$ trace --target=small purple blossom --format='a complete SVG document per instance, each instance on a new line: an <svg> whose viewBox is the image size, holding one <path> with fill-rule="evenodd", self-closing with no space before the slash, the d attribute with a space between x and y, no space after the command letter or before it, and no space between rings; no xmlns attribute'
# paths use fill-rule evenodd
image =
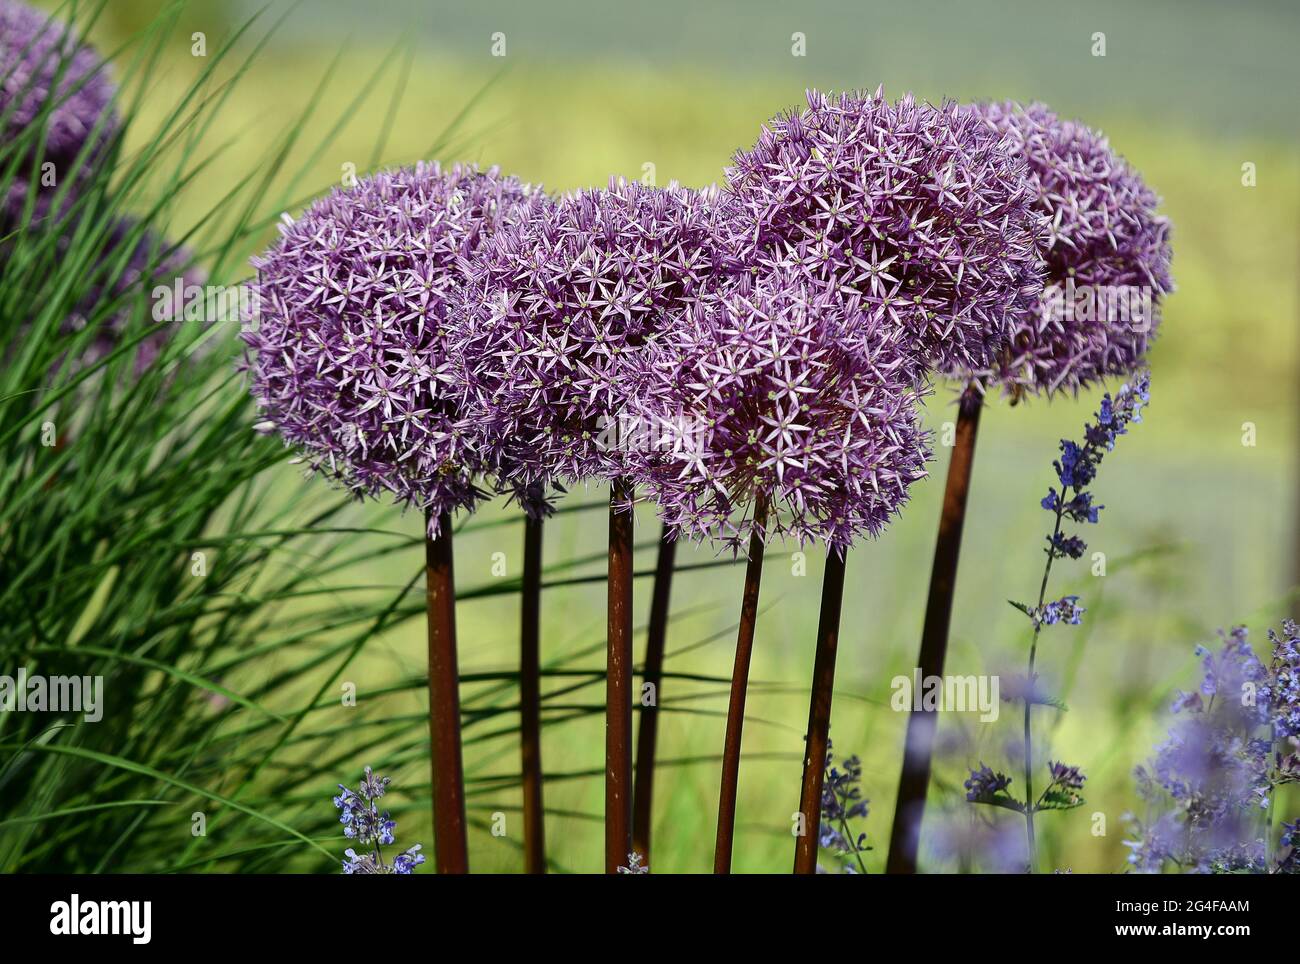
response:
<svg viewBox="0 0 1300 964"><path fill-rule="evenodd" d="M915 101L911 95L889 103L881 90L829 95L810 89L805 107L771 119L752 148L738 152L728 173L732 193L743 215L735 223L742 233L730 246L743 266L761 276L774 271L791 272L841 293L851 308L904 333L912 357L924 367L977 369L992 361L1013 322L1032 311L1042 291L1042 252L1048 240L1045 218L1035 209L1037 194L1027 178L1028 169L1011 140L992 130L982 119L950 103L937 107Z"/></svg>
<svg viewBox="0 0 1300 964"><path fill-rule="evenodd" d="M865 832L853 833L851 821L867 819L870 802L863 798L861 788L862 768L860 759L855 755L845 759L839 768L833 765L832 746L828 740L823 783L819 830L819 846L833 853L845 874L866 873L861 855L870 850Z"/></svg>
<svg viewBox="0 0 1300 964"><path fill-rule="evenodd" d="M538 208L496 237L469 269L456 345L457 373L465 394L465 424L475 426L481 460L495 466L504 485L523 495L526 507L553 481L609 480L631 472L625 450L610 435L648 378L645 360L649 347L680 322L693 304L722 284L727 269L720 226L729 214L716 191L650 187L614 179L607 190L585 190Z"/></svg>
<svg viewBox="0 0 1300 964"><path fill-rule="evenodd" d="M1062 532L1061 523L1066 520L1081 524L1096 524L1103 506L1094 503L1092 493L1084 488L1091 484L1105 455L1113 449L1117 438L1127 433L1129 425L1142 422L1141 411L1150 399L1150 376L1143 370L1132 383L1123 385L1113 397L1108 393L1104 396L1094 421L1085 425L1083 443L1065 439L1060 442L1060 457L1053 463L1061 488L1051 487L1039 504L1055 516L1054 532L1047 537L1049 558L1080 558L1088 546L1081 537Z"/></svg>
<svg viewBox="0 0 1300 964"><path fill-rule="evenodd" d="M392 870L393 874L406 875L413 874L414 868L425 862L425 856L421 853L422 845L416 844L393 857Z"/></svg>
<svg viewBox="0 0 1300 964"><path fill-rule="evenodd" d="M1001 772L995 772L981 761L979 769L971 769L969 778L962 784L967 790L966 800L972 802L987 802L1010 786L1012 779Z"/></svg>
<svg viewBox="0 0 1300 964"><path fill-rule="evenodd" d="M1270 629L1267 636L1273 648L1266 697L1273 714L1273 738L1280 746L1287 741L1300 744L1300 629L1295 621L1288 619L1283 622L1281 632ZM1300 764L1293 756L1289 770L1300 771Z"/></svg>
<svg viewBox="0 0 1300 964"><path fill-rule="evenodd" d="M396 855L389 864L385 862L381 847L394 845L396 827L388 812L379 810L377 802L385 793L390 783L390 778L375 776L368 765L355 792L340 783L339 792L333 799L334 807L341 811L340 819L346 837L369 849L359 855L353 848L346 849L343 870L344 874L411 874L416 866L425 862L421 845L417 844Z"/></svg>
<svg viewBox="0 0 1300 964"><path fill-rule="evenodd" d="M64 189L64 205L74 198L77 187L87 181L119 127L111 105L116 91L102 58L92 47L80 41L64 23L15 0L0 0L0 135L6 143L28 135L27 154L15 170L5 197L0 202L0 235L7 233L20 222L31 191L35 191L33 220L44 220L58 190ZM49 186L29 180L35 164L53 163L56 183ZM39 139L32 135L34 123L42 124L45 143L38 158Z"/></svg>
<svg viewBox="0 0 1300 964"><path fill-rule="evenodd" d="M1074 791L1082 789L1086 778L1077 766L1069 766L1063 763L1049 761L1048 766L1051 779L1045 793L1057 788L1064 791Z"/></svg>
<svg viewBox="0 0 1300 964"><path fill-rule="evenodd" d="M1300 819L1288 823L1283 823L1279 843L1284 852L1278 863L1278 873L1300 874Z"/></svg>
<svg viewBox="0 0 1300 964"><path fill-rule="evenodd" d="M484 494L476 479L493 467L482 464L466 437L448 348L453 302L465 289L465 272L482 243L503 225L544 203L538 190L498 171L421 162L413 167L379 173L315 202L301 217L282 226L280 239L255 262L261 324L245 334L252 391L266 421L290 445L304 449L313 467L360 495L392 494L399 502L429 510L431 530L436 530L441 512L474 507Z"/></svg>
<svg viewBox="0 0 1300 964"><path fill-rule="evenodd" d="M1080 538L1076 536L1067 536L1058 532L1046 538L1049 544L1048 552L1056 558L1067 558L1076 559L1081 558L1087 547L1086 543Z"/></svg>
<svg viewBox="0 0 1300 964"><path fill-rule="evenodd" d="M1027 160L1029 180L1037 197L1036 207L1050 225L1044 295L1032 313L1015 315L1005 350L985 370L948 372L964 379L974 375L1013 394L1075 392L1110 375L1126 375L1141 365L1160 320L1161 300L1171 292L1169 221L1156 213L1159 199L1102 136L1077 122L1062 120L1041 104L992 103L976 105L968 109L1013 142L1016 151Z"/></svg>
<svg viewBox="0 0 1300 964"><path fill-rule="evenodd" d="M634 851L629 853L627 859L627 864L617 867L618 874L627 874L632 875L649 874L649 868L647 863L645 865L643 856L639 853Z"/></svg>
<svg viewBox="0 0 1300 964"><path fill-rule="evenodd" d="M661 444L639 454L640 472L665 524L688 536L739 550L756 530L755 503L761 498L770 511L760 536L788 535L802 542L818 540L841 552L862 535L878 535L905 503L910 484L925 476L929 436L920 428L901 332L860 311L845 311L841 297L795 276L774 273L752 288L745 281L719 297L695 306L684 323L668 332L648 358L651 377L637 402L637 417L648 426L669 428L651 433Z"/></svg>
<svg viewBox="0 0 1300 964"><path fill-rule="evenodd" d="M1078 604L1079 596L1071 595L1045 604L1034 616L1041 623L1047 625L1054 625L1060 623L1071 625L1080 625L1086 609Z"/></svg>

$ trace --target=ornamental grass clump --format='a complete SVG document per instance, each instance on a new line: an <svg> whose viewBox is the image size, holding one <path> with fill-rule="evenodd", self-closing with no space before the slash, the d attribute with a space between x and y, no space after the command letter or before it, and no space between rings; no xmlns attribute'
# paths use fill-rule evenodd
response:
<svg viewBox="0 0 1300 964"><path fill-rule="evenodd" d="M1014 403L1029 396L1075 395L1113 376L1128 377L1141 367L1161 317L1162 301L1171 291L1169 221L1157 212L1159 199L1136 172L1112 150L1104 137L1077 122L1062 120L1042 105L976 104L965 110L1004 138L1025 161L1036 212L1048 223L1048 237L1042 252L1044 289L1031 311L1011 314L1004 346L985 365L945 365L940 372L962 385L918 661L923 677L943 675L956 576L981 410L986 392L996 387ZM888 864L890 872L914 873L929 773L935 721L932 713L910 715Z"/></svg>
<svg viewBox="0 0 1300 964"><path fill-rule="evenodd" d="M466 442L447 349L455 299L465 282L464 273L482 242L534 201L539 190L491 169L420 162L413 167L378 173L315 202L300 218L282 225L280 239L255 261L260 324L245 335L252 392L262 413L261 429L278 432L286 444L303 451L314 469L360 497L385 495L424 512L428 587L429 661L436 859L439 872L465 872L467 859L454 611L451 516L458 509L472 511L487 494L479 479L493 467L480 461L477 447Z"/></svg>
<svg viewBox="0 0 1300 964"><path fill-rule="evenodd" d="M104 61L93 48L79 39L68 25L15 0L0 0L0 136L24 147L0 173L0 237L27 221L44 221L53 210L57 219L75 200L79 189L93 181L93 169L104 157L120 126L113 105L116 91Z"/></svg>
<svg viewBox="0 0 1300 964"><path fill-rule="evenodd" d="M722 240L727 211L714 190L698 191L671 185L663 189L612 179L607 190L585 190L561 198L554 207L538 210L495 238L468 277L469 310L458 347L467 396L467 419L480 427L484 460L498 468L502 483L524 493L544 490L554 482L598 481L610 484L609 609L607 672L606 873L615 873L631 850L631 644L632 526L641 434L628 426L629 403L648 381L643 350L674 325L694 302L723 282L728 262Z"/></svg>
<svg viewBox="0 0 1300 964"><path fill-rule="evenodd" d="M204 317L187 319L183 305L172 305L167 313L151 300L148 315L142 319L137 307L155 296L155 287L180 285L181 289L205 283L206 274L188 248L168 241L134 219L123 216L108 225L94 266L89 270L90 289L63 326L67 333L79 332L88 327L93 328L93 341L77 354L78 364L94 364L129 338L138 339L133 370L138 376L156 360L175 323L217 320ZM150 326L147 334L137 336L136 327Z"/></svg>
<svg viewBox="0 0 1300 964"><path fill-rule="evenodd" d="M928 437L919 427L910 364L901 330L846 307L837 293L794 273L782 272L751 288L747 283L691 308L684 323L660 341L649 356L654 380L639 399L638 416L659 437L672 440L640 463L646 489L673 533L737 552L748 542L748 558L724 748L714 872L730 872L745 704L765 546L772 538L789 538L801 544L821 542L828 546L827 587L833 587L848 549L859 537L878 535L906 501L909 485L924 476ZM834 664L819 647L819 680L811 725L815 740L829 719L829 676ZM833 643L835 613L824 612L821 638ZM807 830L816 841L815 812Z"/></svg>
<svg viewBox="0 0 1300 964"><path fill-rule="evenodd" d="M99 52L79 39L77 28L22 4L0 0L0 134L4 147L0 167L0 255L18 277L33 279L46 274L53 263L80 283L62 286L54 297L36 295L37 284L29 284L23 299L22 341L58 347L41 374L80 385L70 397L84 401L116 376L110 356L118 350L134 354L127 372L139 379L148 371L175 329L151 324L145 301L153 284L202 279L191 252L166 240L136 217L121 213L126 204L112 187L124 125L114 109L117 89ZM15 346L0 350L0 360L20 368L40 353ZM52 447L58 452L67 452L74 433L62 429ZM132 181L146 165L138 153L122 179Z"/></svg>

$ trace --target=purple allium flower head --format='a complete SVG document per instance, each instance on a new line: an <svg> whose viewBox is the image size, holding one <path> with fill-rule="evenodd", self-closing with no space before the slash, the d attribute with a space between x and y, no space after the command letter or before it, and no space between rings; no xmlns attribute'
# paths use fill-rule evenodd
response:
<svg viewBox="0 0 1300 964"><path fill-rule="evenodd" d="M399 502L428 509L434 531L441 512L473 507L484 494L474 479L485 470L464 438L448 353L454 299L462 294L466 266L489 235L536 204L540 191L491 169L421 163L413 167L380 173L317 201L299 219L282 227L280 240L255 261L260 325L246 334L253 393L266 418L288 444L304 448L314 466L361 496L391 492Z"/></svg>
<svg viewBox="0 0 1300 964"><path fill-rule="evenodd" d="M772 119L751 149L737 153L727 175L742 215L733 249L744 266L759 274L782 267L830 285L868 314L903 329L921 368L980 368L993 358L1014 320L1031 312L1041 293L1041 257L1048 236L1024 162L1008 139L953 103L935 107L906 96L891 104L881 90L832 96L809 90L806 107Z"/></svg>
<svg viewBox="0 0 1300 964"><path fill-rule="evenodd" d="M64 23L15 0L0 0L0 136L5 142L18 138L38 119L45 125L43 154L37 159L35 138L28 154L16 171L5 197L0 202L2 219L10 225L18 222L28 197L33 161L53 163L57 185L45 186L37 181L33 218L44 219L56 192L67 178L85 179L119 126L111 105L115 91L106 67L96 51L76 38ZM82 164L74 172L75 161L93 137Z"/></svg>
<svg viewBox="0 0 1300 964"><path fill-rule="evenodd" d="M1124 375L1141 365L1160 319L1161 299L1171 291L1169 221L1156 213L1159 200L1139 175L1112 150L1104 137L1079 123L1062 120L1041 104L992 103L970 107L972 113L1009 138L1026 159L1038 206L1051 225L1043 296L1032 314L1016 316L1006 348L984 371L948 370L956 378L977 374L1011 394L1072 392L1111 375Z"/></svg>
<svg viewBox="0 0 1300 964"><path fill-rule="evenodd" d="M669 333L651 354L651 380L638 401L637 420L648 442L630 447L664 522L677 532L739 550L755 530L754 502L761 497L770 510L761 538L786 534L802 542L820 540L840 552L864 534L877 535L906 501L909 484L925 476L929 437L919 426L908 355L901 332L876 316L847 308L836 292L782 271L752 287L743 281L718 297L694 306L685 323Z"/></svg>
<svg viewBox="0 0 1300 964"><path fill-rule="evenodd" d="M502 481L519 493L534 493L553 480L606 479L629 475L633 469L614 435L627 407L646 382L646 350L669 329L679 324L690 306L723 282L726 261L719 241L727 211L716 190L697 191L673 185L659 189L612 178L608 190L586 190L563 197L554 206L540 207L494 238L471 269L455 353L467 395L466 422L477 427L482 459L496 468ZM538 509L535 497L524 497L526 508Z"/></svg>

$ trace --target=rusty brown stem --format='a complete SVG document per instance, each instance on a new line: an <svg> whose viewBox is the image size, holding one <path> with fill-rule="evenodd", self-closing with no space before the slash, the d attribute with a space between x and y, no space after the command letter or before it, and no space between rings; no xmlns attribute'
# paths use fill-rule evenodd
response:
<svg viewBox="0 0 1300 964"><path fill-rule="evenodd" d="M522 776L525 869L528 874L544 874L546 870L540 714L540 608L543 530L543 520L526 517L525 522L521 610L520 699L521 770Z"/></svg>
<svg viewBox="0 0 1300 964"><path fill-rule="evenodd" d="M722 762L719 809L715 846L714 874L730 874L731 868L745 706L756 622L764 555L767 502L762 495L755 502L753 526L748 555L729 701Z"/></svg>
<svg viewBox="0 0 1300 964"><path fill-rule="evenodd" d="M617 479L611 487L609 523L606 712L605 845L605 872L616 874L619 867L626 864L631 847L632 645L633 527L634 518L631 509L632 487L625 479Z"/></svg>
<svg viewBox="0 0 1300 964"><path fill-rule="evenodd" d="M670 595L676 554L676 541L670 538L670 530L665 525L660 537L648 624L642 686L653 696L649 700L643 699L638 721L632 826L632 850L640 854L648 865L650 858L653 791L659 709Z"/></svg>
<svg viewBox="0 0 1300 964"><path fill-rule="evenodd" d="M433 818L436 871L441 874L468 874L468 854L461 742L456 639L452 528L450 513L443 512L439 520L439 535L431 538L426 534L426 558L429 686L430 708Z"/></svg>
<svg viewBox="0 0 1300 964"><path fill-rule="evenodd" d="M947 476L918 659L919 686L929 677L943 676L960 550L983 394L970 387L960 397L954 445ZM886 865L886 873L911 874L916 873L922 817L928 788L937 718L934 711L914 710L909 714L902 767Z"/></svg>
<svg viewBox="0 0 1300 964"><path fill-rule="evenodd" d="M817 857L822 790L829 732L836 655L843 595L846 549L832 549L828 551L825 566L811 694L800 802L801 832L796 838L794 874L815 874Z"/></svg>

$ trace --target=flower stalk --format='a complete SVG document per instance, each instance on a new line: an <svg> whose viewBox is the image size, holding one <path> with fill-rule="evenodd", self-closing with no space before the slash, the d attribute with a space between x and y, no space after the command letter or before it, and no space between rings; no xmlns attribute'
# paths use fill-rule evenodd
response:
<svg viewBox="0 0 1300 964"><path fill-rule="evenodd" d="M731 868L745 706L761 582L766 534L767 498L760 494L755 501L753 526L750 542L729 700L722 764L720 798L715 850L714 874L730 874Z"/></svg>
<svg viewBox="0 0 1300 964"><path fill-rule="evenodd" d="M632 485L620 477L611 484L608 553L608 616L606 693L605 872L615 875L631 851L632 717L632 644L633 528Z"/></svg>
<svg viewBox="0 0 1300 964"><path fill-rule="evenodd" d="M823 583L810 706L800 803L802 831L796 838L794 874L816 874L816 865L825 763L829 742L829 729L836 655L844 585L846 548L832 545L827 554Z"/></svg>
<svg viewBox="0 0 1300 964"><path fill-rule="evenodd" d="M525 521L521 609L520 700L521 769L522 778L525 869L528 874L544 874L546 870L540 714L540 600L543 534L543 519L526 514Z"/></svg>
<svg viewBox="0 0 1300 964"><path fill-rule="evenodd" d="M637 731L632 829L633 849L648 864L650 857L654 772L657 743L658 718L670 596L676 555L676 540L670 537L670 528L665 526L660 536L648 623L646 647L642 678L644 686L652 687L653 699L641 706Z"/></svg>
<svg viewBox="0 0 1300 964"><path fill-rule="evenodd" d="M983 406L982 391L973 383L963 392L959 400L954 446L948 472L926 607L918 664L921 679L943 676L959 558L981 410ZM905 751L892 827L886 873L907 874L916 873L920 831L929 781L937 716L933 710L913 710L909 716L905 741Z"/></svg>
<svg viewBox="0 0 1300 964"><path fill-rule="evenodd" d="M433 819L435 846L435 867L439 874L468 874L468 855L460 726L457 654L454 609L453 543L450 511L440 514L436 536L426 536L427 617L428 629L428 670L430 710Z"/></svg>
<svg viewBox="0 0 1300 964"><path fill-rule="evenodd" d="M1025 810L1028 868L1030 875L1037 870L1037 855L1034 816L1035 808L1032 774L1033 764L1032 725L1032 713L1037 645L1044 621L1040 617L1033 620L1033 634L1028 658L1024 697L1024 721L1023 725L1024 767L1026 802ZM1042 580L1036 613L1042 613L1045 607L1048 582L1056 552L1049 550ZM1050 539L1050 546L1056 546L1060 541L1063 514L1068 503L1062 498L1058 502L1055 512L1053 535Z"/></svg>

